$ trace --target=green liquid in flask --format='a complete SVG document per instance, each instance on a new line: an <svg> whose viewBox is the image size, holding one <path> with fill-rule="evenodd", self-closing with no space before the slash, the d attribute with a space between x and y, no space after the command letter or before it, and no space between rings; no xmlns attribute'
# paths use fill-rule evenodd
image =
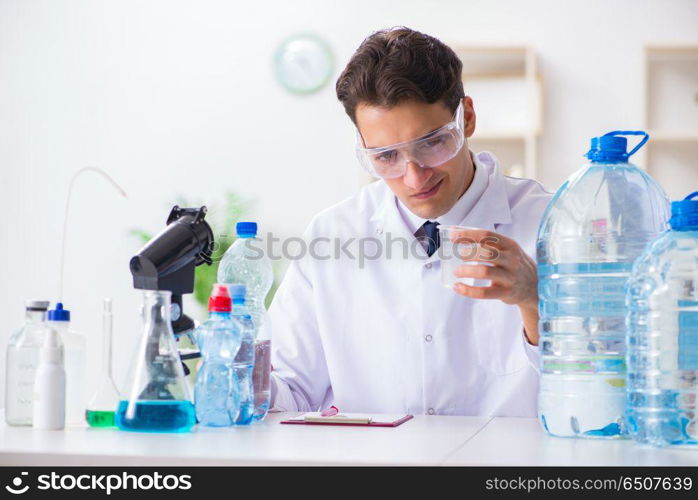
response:
<svg viewBox="0 0 698 500"><path fill-rule="evenodd" d="M101 428L110 427L115 427L115 411L100 411L86 410L85 415L87 423L92 427L97 427Z"/></svg>

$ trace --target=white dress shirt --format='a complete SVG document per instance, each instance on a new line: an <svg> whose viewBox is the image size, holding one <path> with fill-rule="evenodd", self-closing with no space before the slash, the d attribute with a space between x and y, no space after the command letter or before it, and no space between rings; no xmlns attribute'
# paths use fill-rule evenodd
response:
<svg viewBox="0 0 698 500"><path fill-rule="evenodd" d="M498 300L477 300L464 297L441 285L438 251L429 258L401 214L395 196L385 183L379 181L362 188L356 195L316 215L304 235L309 251L303 258L292 262L271 306L272 344L272 405L275 410L310 411L334 405L347 412L514 416L536 416L538 350L526 342L519 310ZM475 154L476 176L467 192L439 222L489 229L514 239L533 258L539 222L551 196L537 181L504 177L491 153Z"/></svg>

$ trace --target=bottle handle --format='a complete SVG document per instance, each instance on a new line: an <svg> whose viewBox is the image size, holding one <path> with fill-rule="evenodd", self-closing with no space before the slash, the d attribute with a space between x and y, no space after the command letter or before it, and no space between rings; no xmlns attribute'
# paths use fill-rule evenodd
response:
<svg viewBox="0 0 698 500"><path fill-rule="evenodd" d="M649 138L649 134L644 131L614 131L604 134L604 136L643 136L639 143L627 154L627 158L631 156L635 153L647 142Z"/></svg>
<svg viewBox="0 0 698 500"><path fill-rule="evenodd" d="M696 191L686 196L683 201L687 201L691 200L697 196L698 196L698 191Z"/></svg>

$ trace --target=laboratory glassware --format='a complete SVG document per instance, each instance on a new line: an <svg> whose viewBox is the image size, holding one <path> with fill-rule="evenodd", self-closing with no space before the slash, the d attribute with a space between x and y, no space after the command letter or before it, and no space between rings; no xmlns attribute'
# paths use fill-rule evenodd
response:
<svg viewBox="0 0 698 500"><path fill-rule="evenodd" d="M144 330L132 361L136 368L129 372L130 382L126 385L128 389L127 398L120 401L115 417L116 426L121 430L151 432L188 432L196 423L191 391L185 376L177 348L171 322L171 291L149 291L143 293L142 315L144 324Z"/></svg>
<svg viewBox="0 0 698 500"><path fill-rule="evenodd" d="M115 411L120 401L120 394L113 379L112 370L112 340L113 324L112 301L108 297L103 300L102 323L102 369L100 384L88 403L85 413L85 418L90 427L114 427Z"/></svg>
<svg viewBox="0 0 698 500"><path fill-rule="evenodd" d="M31 426L33 414L33 393L36 371L39 359L39 350L42 345L48 329L45 320L46 312L49 305L48 301L29 300L25 304L25 321L22 326L13 333L9 340L6 353L6 381L5 404L5 419L7 424L18 426Z"/></svg>
<svg viewBox="0 0 698 500"><path fill-rule="evenodd" d="M460 233L467 230L478 230L476 228L452 225L438 225L440 245L438 251L441 269L441 282L444 287L451 288L457 283L462 283L469 286L486 287L491 285L491 280L465 277L456 277L454 273L461 265L493 265L483 260L473 260L482 259L492 253L482 246L481 242L468 239ZM460 234L463 239L456 242L452 241Z"/></svg>

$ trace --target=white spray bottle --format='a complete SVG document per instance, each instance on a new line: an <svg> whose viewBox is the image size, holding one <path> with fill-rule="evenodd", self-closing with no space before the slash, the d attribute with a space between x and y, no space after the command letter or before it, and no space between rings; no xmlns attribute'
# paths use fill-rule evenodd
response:
<svg viewBox="0 0 698 500"><path fill-rule="evenodd" d="M63 346L58 333L52 329L48 329L44 343L40 350L39 361L34 387L33 422L33 426L38 429L57 430L63 429L65 425L66 376L64 366L64 357Z"/></svg>

